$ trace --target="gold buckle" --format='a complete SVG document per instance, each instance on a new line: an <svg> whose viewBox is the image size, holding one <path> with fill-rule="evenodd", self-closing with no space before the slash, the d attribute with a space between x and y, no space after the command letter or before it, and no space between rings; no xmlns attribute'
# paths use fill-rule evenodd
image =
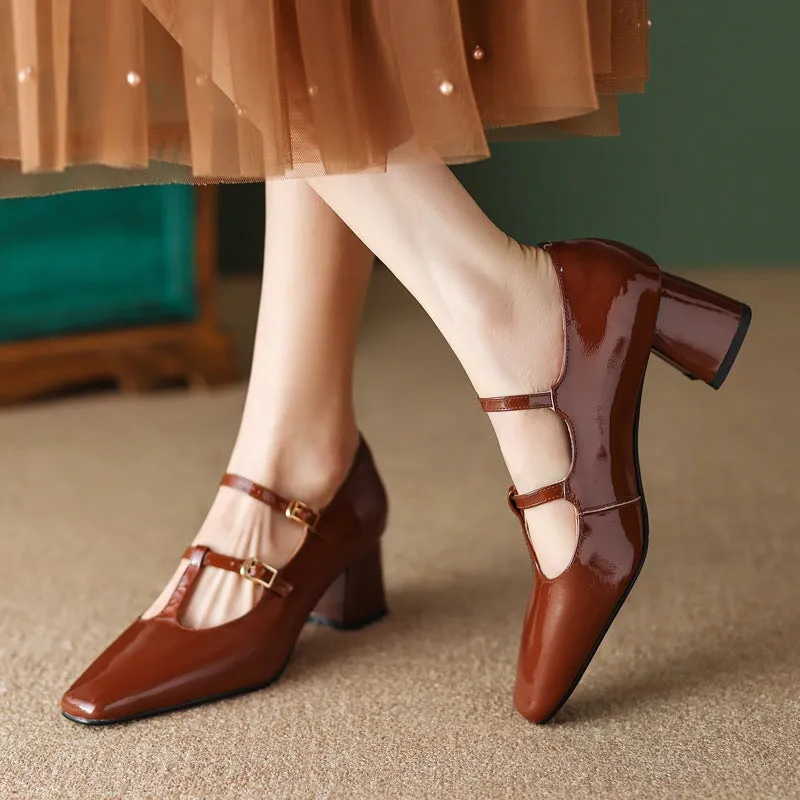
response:
<svg viewBox="0 0 800 800"><path fill-rule="evenodd" d="M243 561L239 571L240 575L256 583L260 584L266 588L271 589L278 575L278 570L271 566L252 557L248 557ZM261 566L268 572L270 576L268 580L261 579L252 574L252 570L257 566Z"/></svg>
<svg viewBox="0 0 800 800"><path fill-rule="evenodd" d="M287 518L304 526L305 527L313 529L318 522L319 514L305 504L299 501L290 501L284 513ZM311 523L301 515L302 513L311 518Z"/></svg>

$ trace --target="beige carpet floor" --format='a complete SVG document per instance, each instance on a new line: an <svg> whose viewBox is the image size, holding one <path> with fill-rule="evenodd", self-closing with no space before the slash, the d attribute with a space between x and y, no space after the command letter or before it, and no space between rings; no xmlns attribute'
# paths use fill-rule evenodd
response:
<svg viewBox="0 0 800 800"><path fill-rule="evenodd" d="M755 324L738 366L720 394L687 381L658 362L649 372L642 423L643 470L651 517L651 552L641 579L573 698L550 727L531 726L513 711L510 692L530 572L523 540L503 501L507 478L490 431L461 372L427 320L385 272L376 276L359 356L358 397L363 427L384 472L394 504L386 547L390 617L351 635L308 626L282 680L269 690L152 720L98 730L76 726L58 715L59 694L96 653L155 596L202 518L234 437L243 396L240 387L192 395L180 390L134 398L103 393L0 411L0 800L27 798L587 798L800 798L800 527L798 523L800 351L800 272L709 273L702 278L753 303ZM255 287L246 281L226 287L226 314L240 326L242 360L246 360Z"/></svg>

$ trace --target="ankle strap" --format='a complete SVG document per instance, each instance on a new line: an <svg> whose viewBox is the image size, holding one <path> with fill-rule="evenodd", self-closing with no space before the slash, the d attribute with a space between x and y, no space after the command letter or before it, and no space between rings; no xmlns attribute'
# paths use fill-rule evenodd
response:
<svg viewBox="0 0 800 800"><path fill-rule="evenodd" d="M303 526L314 533L320 518L320 513L303 503L295 500L289 501L269 489L246 478L235 474L226 473L221 480L221 485L241 491L271 507L289 519Z"/></svg>
<svg viewBox="0 0 800 800"><path fill-rule="evenodd" d="M546 408L554 409L553 391L523 395L504 396L489 398L478 398L484 412L518 411Z"/></svg>

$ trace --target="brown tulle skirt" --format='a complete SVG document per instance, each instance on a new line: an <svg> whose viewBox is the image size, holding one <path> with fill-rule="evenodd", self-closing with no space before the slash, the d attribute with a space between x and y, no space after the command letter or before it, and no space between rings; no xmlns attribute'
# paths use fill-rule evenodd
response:
<svg viewBox="0 0 800 800"><path fill-rule="evenodd" d="M31 194L85 187L173 181L236 181L384 169L388 158L436 158L452 164L488 156L487 136L520 137L617 134L616 95L643 89L648 70L647 0L112 0L0 0L0 194Z"/></svg>

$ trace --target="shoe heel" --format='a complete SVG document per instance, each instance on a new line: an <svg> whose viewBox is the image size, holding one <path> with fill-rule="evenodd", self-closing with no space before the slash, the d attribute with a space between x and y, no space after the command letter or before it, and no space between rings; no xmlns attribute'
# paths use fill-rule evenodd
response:
<svg viewBox="0 0 800 800"><path fill-rule="evenodd" d="M701 380L718 390L726 378L740 350L751 321L751 311L749 307L724 295L682 278L662 272L662 294L653 345L653 350L657 355L693 380Z"/></svg>
<svg viewBox="0 0 800 800"><path fill-rule="evenodd" d="M342 630L356 630L378 620L387 613L387 608L385 596L380 545L378 543L374 549L353 563L337 577L320 600L310 616L309 621Z"/></svg>

